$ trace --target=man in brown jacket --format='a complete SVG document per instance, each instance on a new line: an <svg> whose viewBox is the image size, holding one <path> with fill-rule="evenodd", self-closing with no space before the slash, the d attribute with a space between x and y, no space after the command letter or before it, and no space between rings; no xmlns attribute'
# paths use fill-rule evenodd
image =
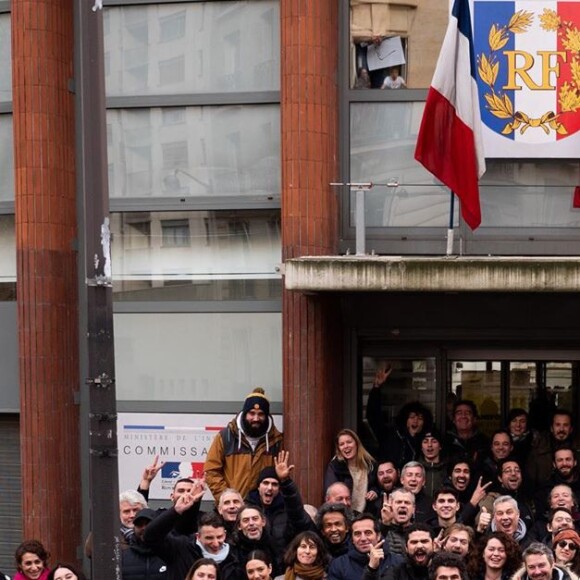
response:
<svg viewBox="0 0 580 580"><path fill-rule="evenodd" d="M222 492L227 488L234 488L244 497L255 488L260 470L274 465L274 458L282 449L282 434L277 429L270 414L270 404L262 388L256 388L246 398L241 412L223 429L215 437L209 450L204 467L206 482L217 503Z"/></svg>

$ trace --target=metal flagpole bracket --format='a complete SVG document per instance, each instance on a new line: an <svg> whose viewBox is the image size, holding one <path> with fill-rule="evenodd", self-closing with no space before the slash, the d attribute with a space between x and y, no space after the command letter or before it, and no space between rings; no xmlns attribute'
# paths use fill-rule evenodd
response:
<svg viewBox="0 0 580 580"><path fill-rule="evenodd" d="M374 187L372 182L354 182L340 183L332 182L330 186L348 186L351 190L356 192L355 199L355 227L356 249L356 256L362 256L366 255L366 234L365 211L365 193Z"/></svg>

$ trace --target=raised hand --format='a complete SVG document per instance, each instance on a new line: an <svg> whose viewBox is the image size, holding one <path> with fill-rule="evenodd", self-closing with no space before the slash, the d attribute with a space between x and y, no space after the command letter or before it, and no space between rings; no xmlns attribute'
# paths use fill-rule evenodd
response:
<svg viewBox="0 0 580 580"><path fill-rule="evenodd" d="M470 500L471 505L475 507L479 504L479 502L485 498L487 494L487 488L492 485L492 481L485 483L487 484L482 485L482 477L479 477L478 483L474 490L474 491Z"/></svg>
<svg viewBox="0 0 580 580"><path fill-rule="evenodd" d="M445 530L446 529L442 528L437 536L433 541L434 545L434 551L436 552L443 551L446 543L446 538L442 538Z"/></svg>
<svg viewBox="0 0 580 580"><path fill-rule="evenodd" d="M203 474L202 477L194 480L194 485L191 491L191 494L193 498L193 503L199 502L202 498L205 492L206 488L205 478L205 474Z"/></svg>
<svg viewBox="0 0 580 580"><path fill-rule="evenodd" d="M385 493L383 493L383 503L381 511L381 520L384 525L389 525L393 522L394 515L392 507L392 501L390 497Z"/></svg>
<svg viewBox="0 0 580 580"><path fill-rule="evenodd" d="M384 551L382 547L385 541L386 540L382 539L377 544L373 545L369 553L369 562L368 564L371 569L378 569L381 563L384 558Z"/></svg>
<svg viewBox="0 0 580 580"><path fill-rule="evenodd" d="M290 478L291 473L295 467L294 465L288 465L289 452L281 450L278 455L274 457L275 470L278 477L280 481L284 481Z"/></svg>
<svg viewBox="0 0 580 580"><path fill-rule="evenodd" d="M382 386L387 380L391 373L393 369L391 365L388 365L384 368L379 368L376 373L373 383L373 388L377 388Z"/></svg>
<svg viewBox="0 0 580 580"><path fill-rule="evenodd" d="M164 465L164 461L159 462L159 455L156 455L154 459L153 464L145 468L143 474L142 479L151 482L155 478Z"/></svg>
<svg viewBox="0 0 580 580"><path fill-rule="evenodd" d="M193 506L195 502L194 495L191 493L185 493L179 497L174 506L175 511L179 514L182 514Z"/></svg>
<svg viewBox="0 0 580 580"><path fill-rule="evenodd" d="M488 512L487 508L482 507L479 515L479 521L477 525L477 532L481 533L485 532L491 522L492 514Z"/></svg>

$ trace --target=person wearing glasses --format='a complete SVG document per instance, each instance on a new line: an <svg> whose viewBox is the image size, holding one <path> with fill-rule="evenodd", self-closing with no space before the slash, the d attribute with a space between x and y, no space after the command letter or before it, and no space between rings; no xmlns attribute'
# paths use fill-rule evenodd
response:
<svg viewBox="0 0 580 580"><path fill-rule="evenodd" d="M580 537L576 531L572 529L564 529L557 533L553 541L553 550L556 564L564 568L569 572L578 576L580 575Z"/></svg>

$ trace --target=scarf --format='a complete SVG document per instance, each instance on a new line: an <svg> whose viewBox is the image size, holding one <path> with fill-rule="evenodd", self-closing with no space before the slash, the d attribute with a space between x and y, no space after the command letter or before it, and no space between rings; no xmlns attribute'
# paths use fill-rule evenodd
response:
<svg viewBox="0 0 580 580"><path fill-rule="evenodd" d="M287 568L284 577L285 580L295 580L298 578L305 580L321 580L325 575L325 571L324 566L304 565L297 562L291 567Z"/></svg>
<svg viewBox="0 0 580 580"><path fill-rule="evenodd" d="M14 576L14 580L28 580L28 577L26 576L21 572L16 572L18 573ZM50 573L49 569L45 569L39 578L39 580L47 580L48 577Z"/></svg>
<svg viewBox="0 0 580 580"><path fill-rule="evenodd" d="M218 554L207 551L201 543L196 539L196 544L199 548L202 554L202 557L211 559L218 564L222 563L229 555L230 547L229 543L224 543Z"/></svg>

